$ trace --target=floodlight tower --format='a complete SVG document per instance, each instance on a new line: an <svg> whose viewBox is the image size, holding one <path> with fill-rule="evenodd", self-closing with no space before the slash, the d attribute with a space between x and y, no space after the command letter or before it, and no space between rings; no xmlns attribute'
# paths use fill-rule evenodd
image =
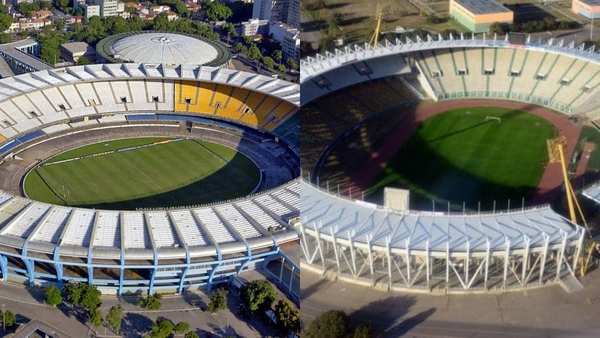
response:
<svg viewBox="0 0 600 338"><path fill-rule="evenodd" d="M564 150L567 144L566 137L562 136L547 141L549 158L549 163L560 163L562 172L570 219L573 224L577 224L577 211L579 216L587 231L589 237L591 234L582 209L578 201L574 190L569 179L566 158L565 160ZM593 252L598 250L598 244L596 243L590 238L587 247L587 254L581 265L580 275L584 276L587 272L588 266L592 256Z"/></svg>
<svg viewBox="0 0 600 338"><path fill-rule="evenodd" d="M378 3L376 7L376 23L374 31L372 36L370 40L370 45L374 47L375 49L378 45L379 37L381 30L382 12L381 5Z"/></svg>

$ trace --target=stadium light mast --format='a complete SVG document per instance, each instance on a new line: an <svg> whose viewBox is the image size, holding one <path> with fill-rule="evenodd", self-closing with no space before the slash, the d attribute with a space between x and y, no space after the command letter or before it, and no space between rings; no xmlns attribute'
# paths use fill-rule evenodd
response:
<svg viewBox="0 0 600 338"><path fill-rule="evenodd" d="M376 9L376 22L375 29L369 43L372 47L376 48L378 45L380 32L381 32L382 11L380 4L378 2Z"/></svg>

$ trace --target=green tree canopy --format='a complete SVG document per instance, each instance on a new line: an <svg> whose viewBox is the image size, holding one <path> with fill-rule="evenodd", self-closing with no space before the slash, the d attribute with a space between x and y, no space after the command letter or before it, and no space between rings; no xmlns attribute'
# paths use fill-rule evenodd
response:
<svg viewBox="0 0 600 338"><path fill-rule="evenodd" d="M268 281L262 280L258 280L247 283L241 290L242 299L249 310L253 313L255 313L261 310L263 311L270 308L272 303L276 298L276 293L272 286Z"/></svg>
<svg viewBox="0 0 600 338"><path fill-rule="evenodd" d="M284 300L279 300L276 304L274 310L275 316L277 320L277 325L279 329L282 333L286 335L290 333L296 333L300 331L300 314L298 310L293 307L290 303Z"/></svg>
<svg viewBox="0 0 600 338"><path fill-rule="evenodd" d="M116 333L120 333L123 316L123 310L121 306L119 305L115 305L110 308L108 313L107 314L105 319L111 330Z"/></svg>
<svg viewBox="0 0 600 338"><path fill-rule="evenodd" d="M347 333L349 325L349 320L346 314L342 311L332 310L323 313L313 320L305 332L304 337L309 338L344 338Z"/></svg>
<svg viewBox="0 0 600 338"><path fill-rule="evenodd" d="M52 285L45 289L45 299L46 303L54 307L62 303L62 295L60 289L53 285Z"/></svg>
<svg viewBox="0 0 600 338"><path fill-rule="evenodd" d="M209 297L208 310L208 311L213 313L217 312L226 308L227 302L227 291L221 288L217 290L212 292Z"/></svg>
<svg viewBox="0 0 600 338"><path fill-rule="evenodd" d="M218 21L225 20L232 16L233 13L231 9L226 5L217 0L213 1L204 3L204 6L207 18L212 21Z"/></svg>

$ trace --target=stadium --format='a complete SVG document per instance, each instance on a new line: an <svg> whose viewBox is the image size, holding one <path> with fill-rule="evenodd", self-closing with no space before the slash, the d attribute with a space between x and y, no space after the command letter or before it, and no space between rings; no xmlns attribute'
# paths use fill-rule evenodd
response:
<svg viewBox="0 0 600 338"><path fill-rule="evenodd" d="M0 266L3 279L37 284L85 281L98 286L103 292L114 293L142 290L150 292L179 292L191 286L210 287L268 260L286 258L280 247L298 240L288 223L297 217L299 208L298 151L291 136L296 132L293 119L299 103L299 85L247 72L205 66L126 63L78 66L34 72L0 80L0 225Z"/></svg>
<svg viewBox="0 0 600 338"><path fill-rule="evenodd" d="M576 286L588 237L585 228L556 211L548 204L562 198L563 170L550 151L558 141L564 164L574 158L583 120L592 121L598 116L599 56L594 50L552 39L535 41L527 36L515 35L499 38L485 34L435 36L409 33L394 41L348 46L301 60L301 163L303 171L301 217L296 226L300 233L303 258L301 271L312 271L336 279L385 290L441 293L501 292L556 284ZM405 189L402 193L388 188Z"/></svg>

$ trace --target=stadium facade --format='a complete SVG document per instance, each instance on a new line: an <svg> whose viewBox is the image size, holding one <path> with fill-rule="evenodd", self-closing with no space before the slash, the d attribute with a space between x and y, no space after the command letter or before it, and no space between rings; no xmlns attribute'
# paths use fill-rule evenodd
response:
<svg viewBox="0 0 600 338"><path fill-rule="evenodd" d="M585 230L545 206L470 213L454 213L449 211L397 211L362 201L343 196L346 190L329 184L329 177L320 177L318 169L330 147L324 141L336 142L336 134L332 132L330 138L319 136L323 143L319 149L310 148L309 161L301 154L304 176L309 178L302 185L301 219L295 224L300 233L303 256L302 269L310 269L360 284L394 290L433 292L481 292L510 290L549 285L565 279L574 279L586 236ZM527 36L507 36L499 39L494 35L462 35L456 36L409 36L374 47L368 44L349 46L301 60L302 105L350 86L392 76L401 79L418 100L428 99L436 101L474 98L496 100L509 100L549 107L568 116L593 119L598 113L598 91L600 87L600 54L591 49L557 40L533 40Z"/></svg>
<svg viewBox="0 0 600 338"><path fill-rule="evenodd" d="M289 227L289 222L298 217L299 199L299 182L294 180L275 186L270 186L246 198L187 208L136 211L98 210L57 206L30 200L17 193L0 192L0 269L3 280L14 279L33 283L84 281L99 286L103 291L120 293L142 289L151 293L161 290L180 291L191 286L211 287L261 263L284 256L279 246L297 240L297 233ZM239 132L250 129L271 137L271 142L288 119L295 114L299 101L298 85L269 77L221 68L187 65L106 64L73 67L28 73L0 80L0 152L3 162L18 161L21 151L32 149L48 140L93 130L106 130L136 126L175 128L204 128L208 125Z"/></svg>

